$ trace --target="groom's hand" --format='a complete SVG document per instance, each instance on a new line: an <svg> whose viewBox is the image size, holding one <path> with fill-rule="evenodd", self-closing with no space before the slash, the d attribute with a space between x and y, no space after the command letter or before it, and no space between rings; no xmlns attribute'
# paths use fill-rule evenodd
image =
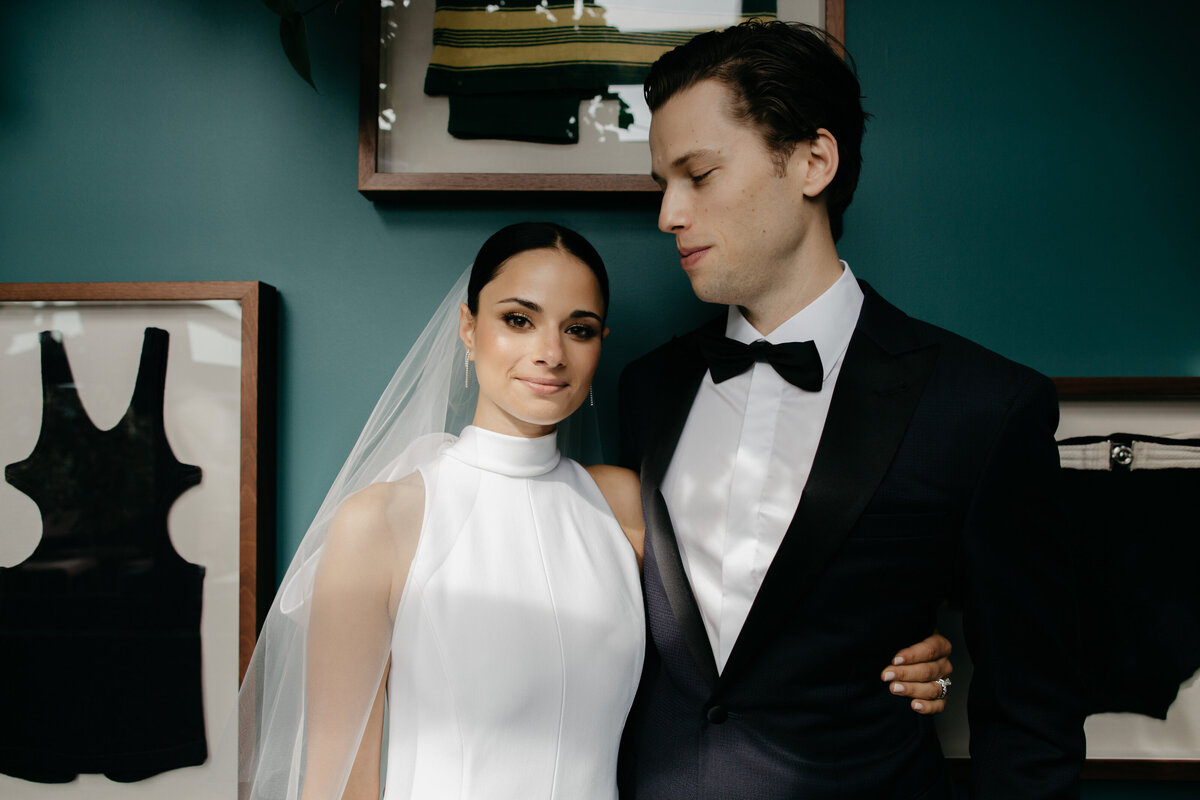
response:
<svg viewBox="0 0 1200 800"><path fill-rule="evenodd" d="M953 647L946 638L936 632L919 643L903 649L896 654L891 665L883 670L880 678L889 684L889 689L893 694L912 698L910 705L919 714L931 714L940 713L945 709L946 699L942 698L943 692L942 685L936 682L940 678L949 678L953 671L953 666L949 658Z"/></svg>

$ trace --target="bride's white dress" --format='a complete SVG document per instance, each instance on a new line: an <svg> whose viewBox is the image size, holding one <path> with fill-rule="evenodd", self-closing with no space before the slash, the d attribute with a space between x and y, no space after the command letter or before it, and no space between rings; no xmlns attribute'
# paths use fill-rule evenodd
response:
<svg viewBox="0 0 1200 800"><path fill-rule="evenodd" d="M389 716L385 800L415 798L489 800L614 800L617 753L621 732L640 677L645 644L642 598L635 556L595 483L578 463L559 457L554 435L533 439L515 438L468 426L457 441L421 470L427 494L422 532L396 616L388 684Z"/></svg>

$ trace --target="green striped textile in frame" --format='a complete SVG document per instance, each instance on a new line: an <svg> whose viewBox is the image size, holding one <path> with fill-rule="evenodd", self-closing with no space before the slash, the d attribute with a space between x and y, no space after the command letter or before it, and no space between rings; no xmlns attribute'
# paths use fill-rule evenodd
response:
<svg viewBox="0 0 1200 800"><path fill-rule="evenodd" d="M623 30L608 24L604 7L590 0L585 3L543 3L536 0L507 0L502 4L439 0L435 10L433 37L434 49L425 79L425 93L450 96L450 134L463 138L494 138L570 144L578 140L579 101L609 94L608 86L643 83L650 65L663 53L689 40L707 28ZM775 16L776 0L743 0L739 19ZM638 5L653 11L653 0Z"/></svg>

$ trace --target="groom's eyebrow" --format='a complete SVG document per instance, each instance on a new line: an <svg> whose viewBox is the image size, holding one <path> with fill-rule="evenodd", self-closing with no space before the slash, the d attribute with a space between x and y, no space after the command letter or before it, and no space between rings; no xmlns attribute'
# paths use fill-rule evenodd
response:
<svg viewBox="0 0 1200 800"><path fill-rule="evenodd" d="M499 299L498 304L509 303L514 303L536 313L542 313L543 309L538 303L519 297L512 297L500 300ZM599 322L603 322L601 316L595 312L579 309L572 312L569 316L572 318L592 318Z"/></svg>
<svg viewBox="0 0 1200 800"><path fill-rule="evenodd" d="M715 150L708 148L699 148L684 153L671 162L670 167L676 170L685 169L689 166L691 162L714 157L718 154ZM659 185L660 189L665 189L666 180L661 176L652 170L649 176Z"/></svg>

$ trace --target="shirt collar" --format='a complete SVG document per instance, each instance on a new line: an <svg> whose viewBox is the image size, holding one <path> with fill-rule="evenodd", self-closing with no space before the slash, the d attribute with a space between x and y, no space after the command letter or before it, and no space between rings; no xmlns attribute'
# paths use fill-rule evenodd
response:
<svg viewBox="0 0 1200 800"><path fill-rule="evenodd" d="M726 327L726 337L748 344L758 340L765 340L772 344L812 340L816 344L826 379L842 358L854 331L863 302L863 293L847 264L843 259L841 276L822 294L766 336L761 335L744 317L736 306L729 306Z"/></svg>

